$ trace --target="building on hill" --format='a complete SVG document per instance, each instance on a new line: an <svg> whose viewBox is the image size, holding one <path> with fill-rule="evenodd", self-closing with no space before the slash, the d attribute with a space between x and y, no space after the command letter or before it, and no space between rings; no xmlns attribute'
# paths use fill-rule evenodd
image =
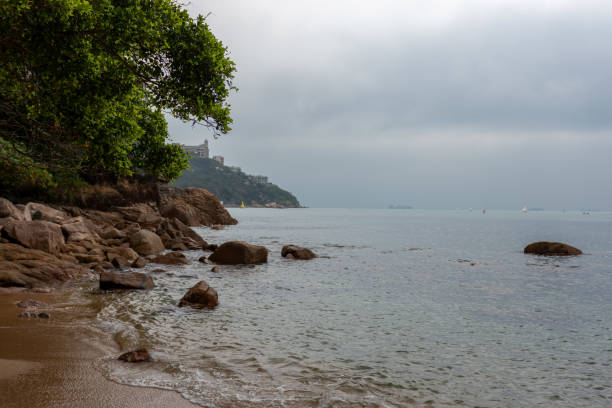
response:
<svg viewBox="0 0 612 408"><path fill-rule="evenodd" d="M255 175L250 177L254 183L259 184L267 184L268 182L268 177L266 176L259 175Z"/></svg>
<svg viewBox="0 0 612 408"><path fill-rule="evenodd" d="M209 151L208 140L205 140L203 144L197 146L193 146L181 145L186 152L191 153L195 156L195 157L208 159L209 157Z"/></svg>
<svg viewBox="0 0 612 408"><path fill-rule="evenodd" d="M234 172L235 173L239 173L241 172L241 168L237 166L229 166L230 171Z"/></svg>
<svg viewBox="0 0 612 408"><path fill-rule="evenodd" d="M222 165L224 165L224 158L225 157L221 156L216 155L218 156L213 156L212 159L216 161Z"/></svg>

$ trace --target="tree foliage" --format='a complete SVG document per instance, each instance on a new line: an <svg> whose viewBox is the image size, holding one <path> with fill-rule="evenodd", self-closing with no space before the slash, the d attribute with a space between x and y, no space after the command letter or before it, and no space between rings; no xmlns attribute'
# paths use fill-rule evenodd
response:
<svg viewBox="0 0 612 408"><path fill-rule="evenodd" d="M188 157L179 146L168 144L168 131L164 113L212 128L217 134L229 132L231 123L228 100L235 68L224 45L214 37L202 16L192 18L179 2L168 0L0 0L0 171L0 188L9 189L30 184L43 188L69 179L92 182L120 178L142 171L169 180L177 178L188 165Z"/></svg>

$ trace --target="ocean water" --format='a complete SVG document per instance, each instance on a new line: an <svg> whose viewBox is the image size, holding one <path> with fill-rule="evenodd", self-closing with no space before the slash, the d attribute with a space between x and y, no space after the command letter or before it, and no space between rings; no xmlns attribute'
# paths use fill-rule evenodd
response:
<svg viewBox="0 0 612 408"><path fill-rule="evenodd" d="M186 252L192 265L164 267L166 272L152 273L160 265L148 265L146 271L154 276L157 287L151 291L106 295L105 305L97 316L101 327L112 332L123 347L146 346L152 351L155 363L131 366L106 358L100 364L108 377L123 383L174 389L201 406L217 407L612 407L612 213L508 212L389 210L320 209L231 209L239 224L220 231L195 228L209 243L242 240L269 248L269 263L255 266L221 266L217 273L197 261L203 251ZM199 280L205 280L219 292L220 305L214 311L175 307L184 293ZM584 250L580 257L541 257L522 254L525 244L540 240L564 241ZM309 261L286 260L280 256L281 246L291 243L309 247L322 257Z"/></svg>

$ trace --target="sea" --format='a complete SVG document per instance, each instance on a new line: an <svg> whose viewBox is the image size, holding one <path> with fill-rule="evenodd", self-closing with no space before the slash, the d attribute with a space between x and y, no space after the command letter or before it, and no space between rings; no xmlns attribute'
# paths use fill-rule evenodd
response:
<svg viewBox="0 0 612 408"><path fill-rule="evenodd" d="M157 287L150 291L108 294L96 322L126 350L143 345L151 351L154 363L124 364L109 356L98 363L107 378L126 384L175 390L202 407L612 407L612 212L494 211L390 209L229 209L239 223L218 232L205 227L194 229L210 243L240 240L269 248L268 264L220 267L213 273L211 265L198 262L204 251L186 251L191 265L171 266L147 265L145 271L153 276ZM186 290L203 279L218 292L220 305L212 311L176 307ZM583 250L584 254L576 257L543 257L523 254L525 245L542 240L566 242ZM281 248L288 243L310 248L320 256L310 262L281 258Z"/></svg>

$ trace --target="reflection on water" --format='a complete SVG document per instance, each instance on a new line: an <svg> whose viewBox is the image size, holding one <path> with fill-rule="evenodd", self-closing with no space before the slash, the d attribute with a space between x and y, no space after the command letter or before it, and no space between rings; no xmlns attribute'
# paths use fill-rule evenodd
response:
<svg viewBox="0 0 612 408"><path fill-rule="evenodd" d="M125 349L147 346L157 362L143 365L124 365L109 359L104 367L110 377L125 383L175 389L202 406L286 407L485 406L575 406L606 407L612 405L612 267L612 214L593 214L587 221L573 214L540 213L527 216L490 212L485 216L468 212L361 210L279 210L235 209L240 225L220 231L198 230L211 243L237 239L267 246L271 251L269 264L248 267L221 266L216 273L197 261L202 252L187 252L192 265L165 267L166 272L153 274L157 287L152 291L105 295L108 302L98 315L101 326L114 332L116 341ZM179 309L175 305L187 289L203 278L219 292L220 306L214 310ZM525 243L544 239L564 241L583 249L587 255L571 258L549 258L522 255ZM310 261L293 261L280 258L281 246L290 243L308 246L323 257Z"/></svg>

